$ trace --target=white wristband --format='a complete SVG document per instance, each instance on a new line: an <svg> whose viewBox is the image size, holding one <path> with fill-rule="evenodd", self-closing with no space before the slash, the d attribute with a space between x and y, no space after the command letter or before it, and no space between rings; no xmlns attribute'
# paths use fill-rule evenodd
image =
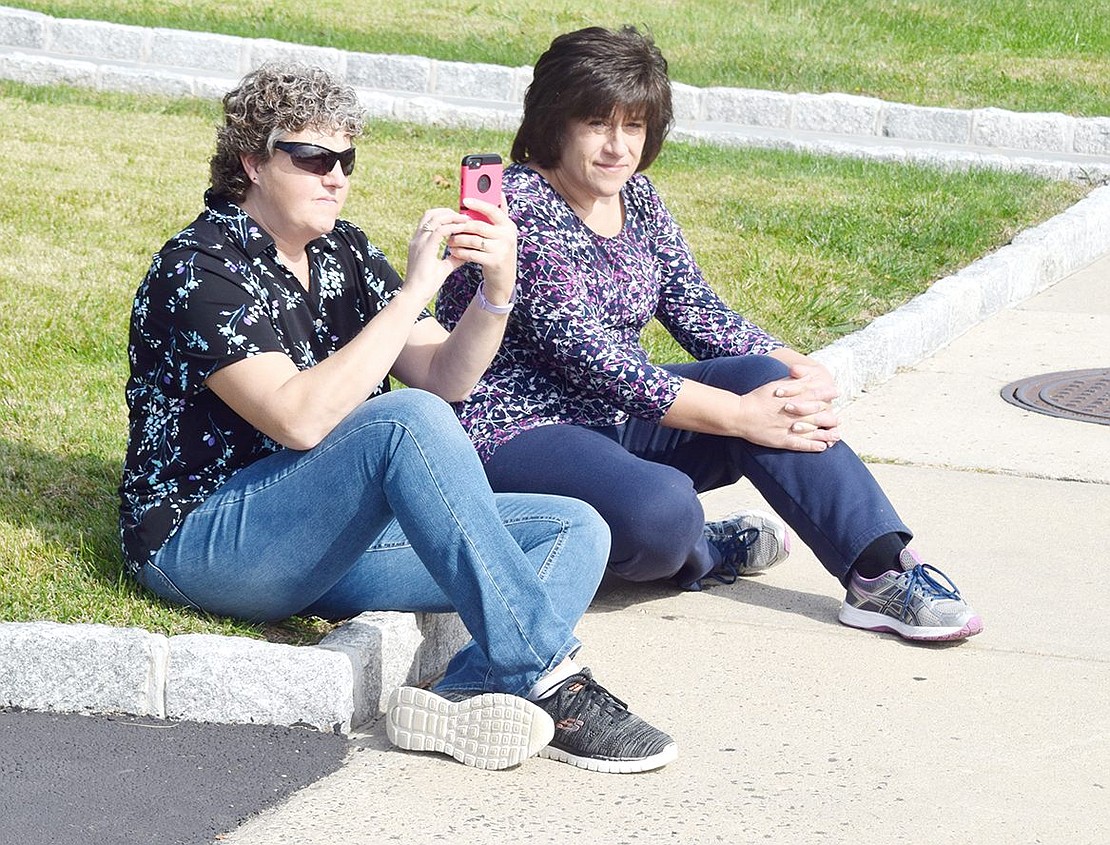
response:
<svg viewBox="0 0 1110 845"><path fill-rule="evenodd" d="M512 309L517 300L518 292L518 287L514 284L512 292L509 301L506 305L496 305L489 302L484 293L484 279L478 286L476 294L479 303L479 307L486 311L494 314L503 315L508 314Z"/></svg>

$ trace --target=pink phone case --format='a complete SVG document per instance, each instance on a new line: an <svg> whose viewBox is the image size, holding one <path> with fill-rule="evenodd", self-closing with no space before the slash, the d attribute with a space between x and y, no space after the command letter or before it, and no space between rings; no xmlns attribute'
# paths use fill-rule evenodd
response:
<svg viewBox="0 0 1110 845"><path fill-rule="evenodd" d="M499 205L502 191L502 161L500 156L495 153L465 155L462 160L460 178L460 212L472 218L489 222L487 218L479 212L462 207L462 200L469 197L486 201L494 205Z"/></svg>

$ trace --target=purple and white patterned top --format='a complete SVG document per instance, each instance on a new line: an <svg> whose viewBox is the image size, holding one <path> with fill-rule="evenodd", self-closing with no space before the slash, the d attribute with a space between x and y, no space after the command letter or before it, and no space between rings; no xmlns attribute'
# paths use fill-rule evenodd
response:
<svg viewBox="0 0 1110 845"><path fill-rule="evenodd" d="M454 406L483 460L488 460L499 445L534 427L562 423L597 426L623 423L630 416L660 420L675 400L683 379L650 362L639 340L643 330L654 316L695 360L770 352L785 345L729 308L706 283L679 228L646 175L636 174L622 189L626 220L620 233L609 239L591 231L539 173L519 163L505 169L504 184L510 215L518 227L518 302L511 314L502 348L467 400ZM450 329L457 323L481 280L480 267L469 263L451 275L441 290L436 305L436 318Z"/></svg>

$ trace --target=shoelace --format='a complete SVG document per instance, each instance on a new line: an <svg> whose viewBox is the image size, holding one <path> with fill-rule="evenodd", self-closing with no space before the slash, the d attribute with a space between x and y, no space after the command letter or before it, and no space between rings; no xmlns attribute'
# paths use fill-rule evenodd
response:
<svg viewBox="0 0 1110 845"><path fill-rule="evenodd" d="M594 709L608 716L613 723L630 715L626 703L619 699L598 683L589 675L581 674L571 679L568 683L580 684L581 689L574 693L569 708L571 712L564 716L577 719L586 709Z"/></svg>
<svg viewBox="0 0 1110 845"><path fill-rule="evenodd" d="M746 559L746 553L758 539L759 531L755 528L747 528L735 534L721 546L722 563L700 579L699 583L708 580L713 580L726 585L734 584L739 579L739 569L734 560L734 545L738 543L742 544Z"/></svg>
<svg viewBox="0 0 1110 845"><path fill-rule="evenodd" d="M919 588L924 592L938 598L947 599L962 600L960 593L951 579L938 569L926 563L918 563L909 573L906 592L907 600L903 602L901 616L904 622L909 615L910 603L907 599ZM947 583L947 587L942 584L929 574L927 570L933 572Z"/></svg>

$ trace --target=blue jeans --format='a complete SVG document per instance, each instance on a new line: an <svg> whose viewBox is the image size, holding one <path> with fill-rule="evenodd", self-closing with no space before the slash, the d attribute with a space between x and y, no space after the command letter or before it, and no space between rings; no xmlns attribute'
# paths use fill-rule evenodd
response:
<svg viewBox="0 0 1110 845"><path fill-rule="evenodd" d="M312 450L277 452L239 471L184 520L179 530L139 573L140 583L164 598L215 613L255 621L279 619L298 614L344 619L366 610L457 611L474 639L451 660L441 687L521 693L580 646L572 630L592 598L604 571L609 541L608 529L594 510L582 502L555 496L492 494L478 458L449 405L428 392L404 388L363 403Z"/></svg>
<svg viewBox="0 0 1110 845"><path fill-rule="evenodd" d="M908 540L912 536L866 466L843 441L820 453L805 453L759 446L742 439L672 429L634 417L623 425L606 427L554 425L531 429L499 447L484 467L494 490L551 493L579 498L595 506L612 530L611 571L627 579L639 581L673 578L682 586L690 586L718 565L718 554L703 537L704 513L697 493L726 486L745 476L833 575L845 584L852 564L872 541L885 534L898 533ZM740 395L789 374L786 365L763 354L667 366L669 371Z"/></svg>

